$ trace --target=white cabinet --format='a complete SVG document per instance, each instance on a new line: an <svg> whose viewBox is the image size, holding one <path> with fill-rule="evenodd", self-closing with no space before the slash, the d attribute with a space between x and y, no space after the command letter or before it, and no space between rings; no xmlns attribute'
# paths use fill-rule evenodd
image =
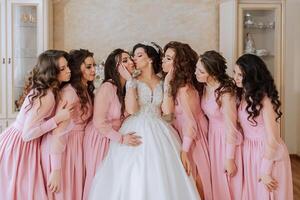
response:
<svg viewBox="0 0 300 200"><path fill-rule="evenodd" d="M50 38L52 29L50 25L52 20L52 5L51 1L45 0L1 0L1 51L1 90L0 92L1 96L0 119L6 120L8 122L14 120L19 109L16 103L22 93L22 92L28 72L32 69L35 64L38 55L45 50L51 48L51 43L52 39Z"/></svg>
<svg viewBox="0 0 300 200"><path fill-rule="evenodd" d="M6 120L0 120L0 134L5 130L6 126Z"/></svg>
<svg viewBox="0 0 300 200"><path fill-rule="evenodd" d="M258 55L264 60L273 76L280 94L282 95L284 48L283 44L284 40L284 22L284 11L285 5L283 0L221 0L220 5L220 32L219 39L220 51L228 61L229 73L232 73L232 69L237 58L245 53L252 53Z"/></svg>

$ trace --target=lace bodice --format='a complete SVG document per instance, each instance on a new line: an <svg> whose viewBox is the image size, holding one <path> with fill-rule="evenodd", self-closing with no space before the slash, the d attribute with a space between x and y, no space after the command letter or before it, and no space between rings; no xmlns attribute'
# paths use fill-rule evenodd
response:
<svg viewBox="0 0 300 200"><path fill-rule="evenodd" d="M138 100L140 107L140 109L139 113L143 113L154 114L161 114L161 105L163 98L163 83L161 80L156 86L153 90L153 92L151 89L147 84L141 81L137 81L137 86Z"/></svg>

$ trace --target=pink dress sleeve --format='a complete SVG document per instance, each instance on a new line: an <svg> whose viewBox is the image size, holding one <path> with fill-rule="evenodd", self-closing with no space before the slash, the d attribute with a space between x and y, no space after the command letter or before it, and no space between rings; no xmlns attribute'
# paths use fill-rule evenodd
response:
<svg viewBox="0 0 300 200"><path fill-rule="evenodd" d="M221 110L224 117L224 120L226 128L226 158L229 159L234 159L235 155L235 151L236 145L237 145L241 144L242 140L242 136L240 132L238 131L237 126L237 112L236 99L235 97L227 93L222 96L222 101Z"/></svg>
<svg viewBox="0 0 300 200"><path fill-rule="evenodd" d="M107 82L103 83L97 92L95 97L94 104L94 108L93 123L95 127L100 133L101 134L110 139L117 142L121 142L122 135L117 131L113 129L113 126L108 118L109 116L109 111L111 106L114 106L114 98L116 94L116 89L111 83Z"/></svg>
<svg viewBox="0 0 300 200"><path fill-rule="evenodd" d="M187 87L181 88L180 88L177 95L178 103L180 104L184 120L184 126L181 131L182 131L183 139L182 150L186 152L188 152L192 143L192 142L196 136L198 130L197 127L197 123L192 110L193 109L192 107L194 103L195 99L193 93L192 94L193 91L186 86Z"/></svg>
<svg viewBox="0 0 300 200"><path fill-rule="evenodd" d="M55 99L53 93L50 91L48 91L47 94L40 99L35 99L34 103L32 108L26 111L24 124L22 138L25 141L29 141L35 139L52 130L57 127L56 120L55 122L54 117L46 120L44 119L50 116L55 105Z"/></svg>
<svg viewBox="0 0 300 200"><path fill-rule="evenodd" d="M50 147L50 152L51 166L53 170L60 169L61 167L61 157L63 152L64 152L66 145L67 133L71 131L73 129L74 125L73 121L71 119L60 123L56 129L52 132L52 135ZM64 88L61 93L61 99L67 101L67 103L71 105L76 105L74 104L78 103L78 99L77 95L74 90L70 89L70 87L68 88ZM55 111L58 112L58 110Z"/></svg>
<svg viewBox="0 0 300 200"><path fill-rule="evenodd" d="M276 120L276 116L277 116L273 108L273 106L269 98L265 97L263 100L263 105L262 112L266 135L265 136L265 150L263 158L261 165L261 173L262 175L266 174L270 175L272 170L272 166L274 161L279 160L283 157L284 147L284 145L280 137L280 131L279 124Z"/></svg>

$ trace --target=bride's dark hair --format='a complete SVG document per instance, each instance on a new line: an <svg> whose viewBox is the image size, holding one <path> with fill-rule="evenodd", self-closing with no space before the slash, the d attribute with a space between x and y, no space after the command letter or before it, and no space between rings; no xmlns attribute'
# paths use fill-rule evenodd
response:
<svg viewBox="0 0 300 200"><path fill-rule="evenodd" d="M152 61L153 67L155 74L160 73L162 71L161 60L163 53L162 55L162 50L160 46L153 42L152 42L148 44L146 43L140 43L136 44L133 48L133 54L137 48L142 48L146 51L145 52Z"/></svg>
<svg viewBox="0 0 300 200"><path fill-rule="evenodd" d="M281 103L279 99L279 95L275 85L274 80L271 74L266 65L262 59L255 55L249 54L245 54L238 58L236 62L242 72L243 76L242 84L244 88L239 88L237 94L238 98L241 100L243 95L247 103L246 110L249 115L248 118L249 121L253 121L256 124L255 118L259 115L263 107L262 102L263 98L266 96L271 99L271 103L273 104L273 108L277 115L276 121L282 116L282 112L280 110Z"/></svg>

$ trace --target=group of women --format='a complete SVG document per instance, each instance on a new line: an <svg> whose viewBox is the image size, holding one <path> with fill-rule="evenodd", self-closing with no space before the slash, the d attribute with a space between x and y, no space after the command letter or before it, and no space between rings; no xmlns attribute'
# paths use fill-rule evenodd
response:
<svg viewBox="0 0 300 200"><path fill-rule="evenodd" d="M262 59L254 55L246 54L239 57L234 68L234 79L226 73L226 59L217 51L207 51L199 56L188 44L172 41L165 45L163 50L155 43L138 43L133 48L132 55L122 49L117 49L110 53L105 62L105 78L101 86L95 90L93 83L95 76L95 62L92 53L85 49L73 50L68 53L57 50L47 50L38 57L37 63L30 74L19 102L22 106L15 122L0 135L0 199L54 199L73 200L80 199L131 200L153 199L166 200L242 200L266 199L293 200L291 168L288 151L280 136L279 121L281 116L279 95L271 74Z"/></svg>

